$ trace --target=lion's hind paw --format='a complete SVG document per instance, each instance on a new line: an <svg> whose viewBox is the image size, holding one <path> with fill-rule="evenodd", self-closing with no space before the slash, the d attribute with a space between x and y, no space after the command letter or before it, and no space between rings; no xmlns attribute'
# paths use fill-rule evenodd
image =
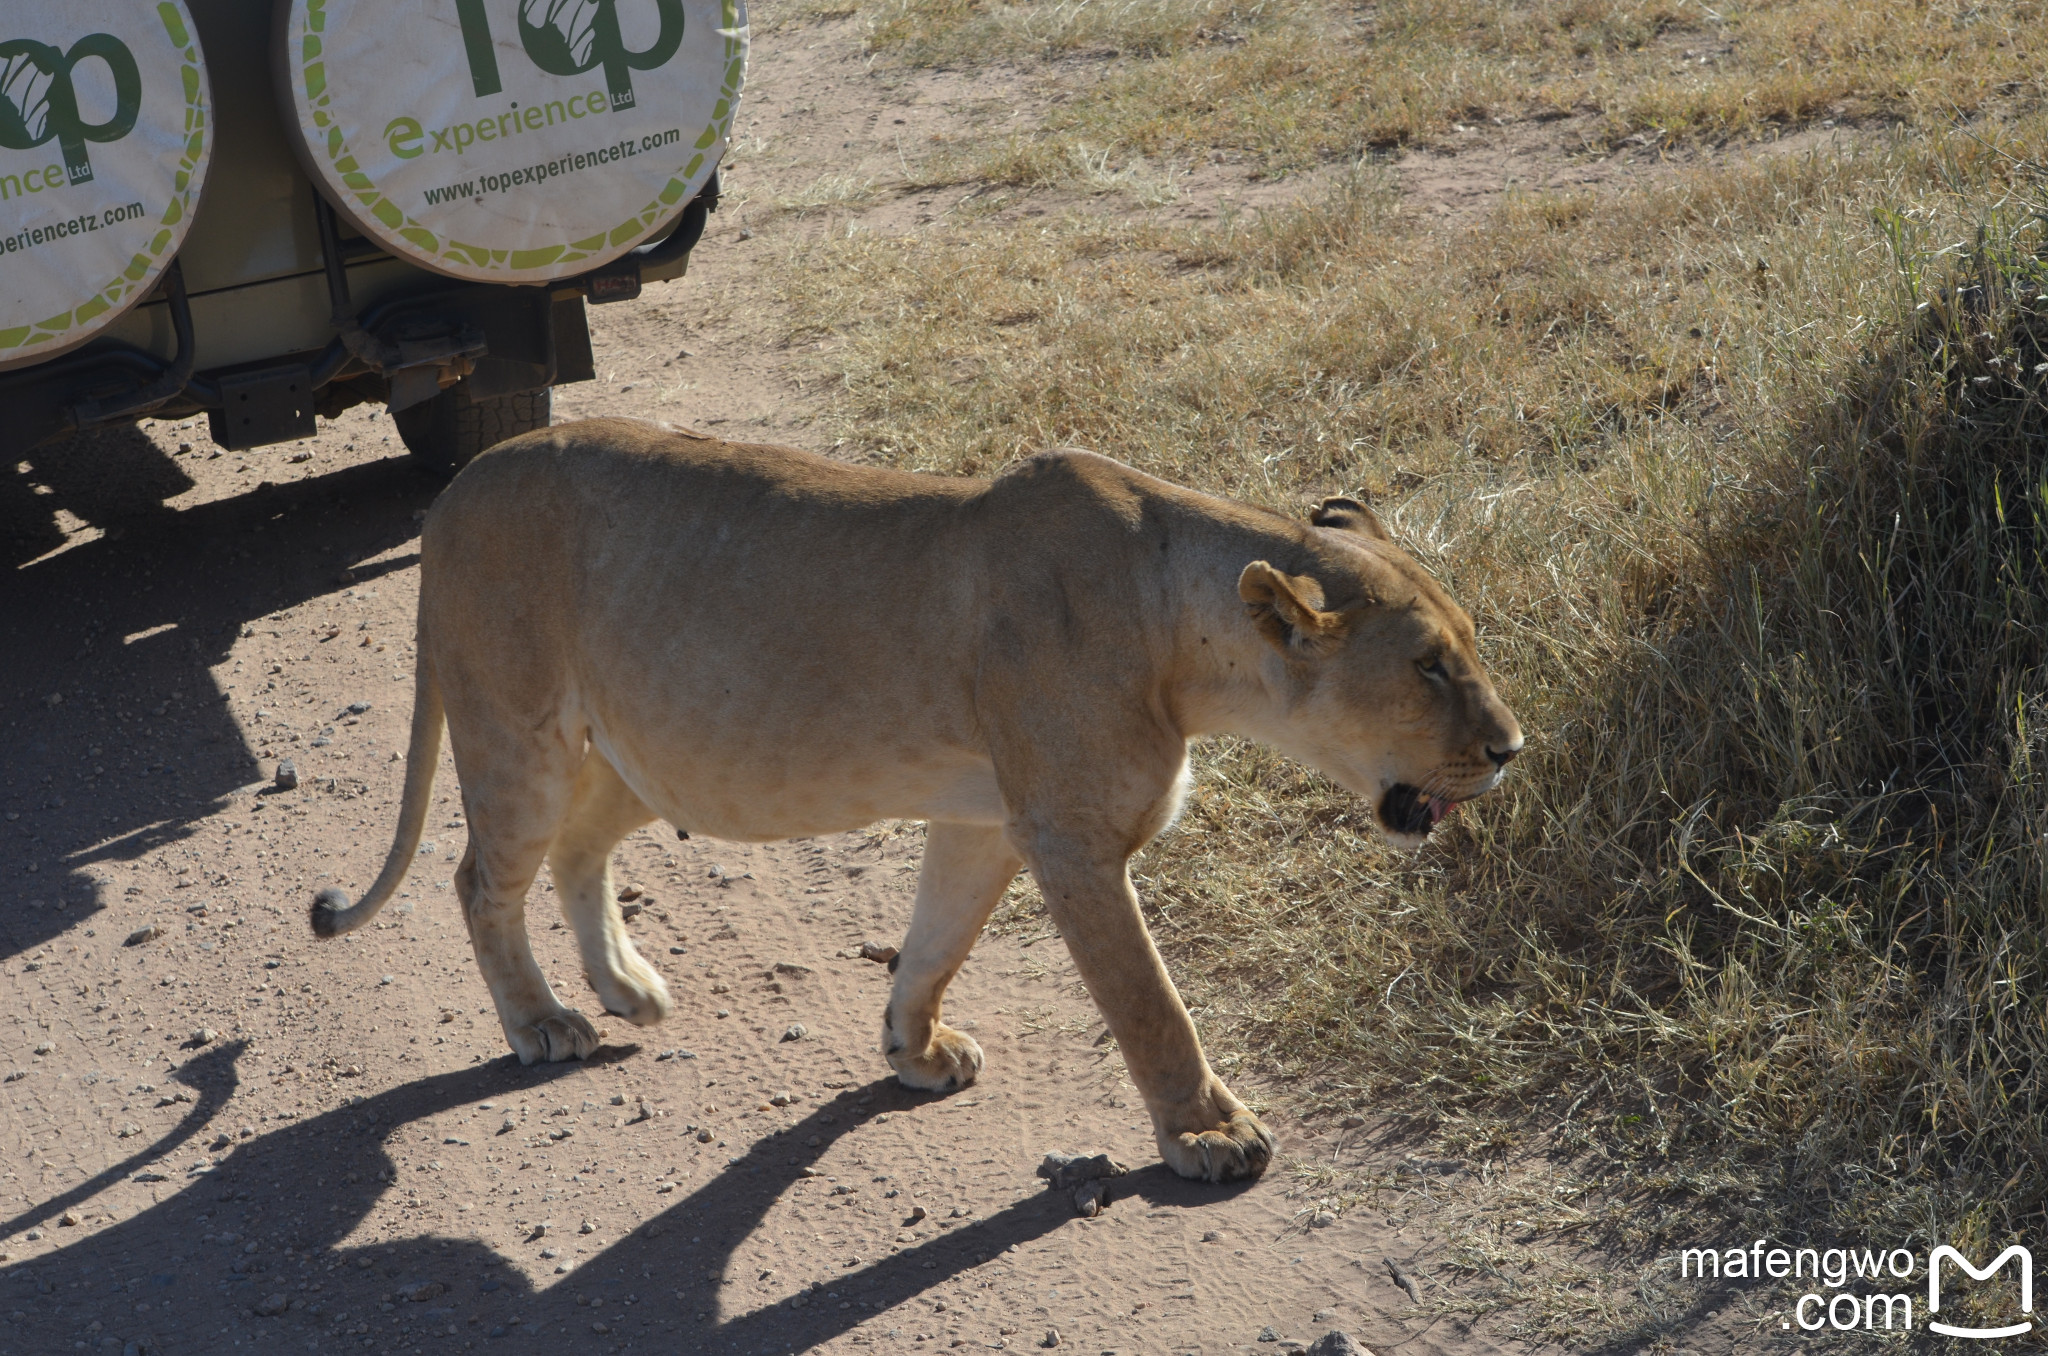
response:
<svg viewBox="0 0 2048 1356"><path fill-rule="evenodd" d="M598 1048L599 1040L595 1027L579 1012L564 1008L542 1017L531 1024L509 1030L508 1037L521 1063L556 1062L587 1057Z"/></svg>

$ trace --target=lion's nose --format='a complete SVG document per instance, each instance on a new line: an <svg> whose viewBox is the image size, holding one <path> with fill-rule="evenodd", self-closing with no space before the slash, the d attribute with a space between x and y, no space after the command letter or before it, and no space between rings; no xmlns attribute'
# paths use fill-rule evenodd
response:
<svg viewBox="0 0 2048 1356"><path fill-rule="evenodd" d="M1485 752L1497 767L1503 767L1517 755L1522 750L1522 744L1518 743L1504 750L1497 750L1487 746Z"/></svg>

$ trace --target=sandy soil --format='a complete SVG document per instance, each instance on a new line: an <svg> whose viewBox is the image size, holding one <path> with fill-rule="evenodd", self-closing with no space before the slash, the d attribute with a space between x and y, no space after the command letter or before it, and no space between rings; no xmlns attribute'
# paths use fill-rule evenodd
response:
<svg viewBox="0 0 2048 1356"><path fill-rule="evenodd" d="M437 488L403 460L388 417L358 409L304 443L222 455L195 422L116 431L28 454L0 483L0 532L14 576L0 596L0 813L0 1149L0 1352L430 1351L460 1349L699 1352L1040 1347L1102 1352L1280 1351L1339 1326L1379 1352L1488 1351L1496 1339L1435 1312L1456 1165L1401 1175L1403 1146L1291 1117L1287 1089L1239 1086L1269 1103L1284 1155L1261 1183L1228 1190L1179 1182L1156 1163L1142 1110L1058 941L1040 933L987 937L952 990L949 1011L990 1053L982 1082L948 1099L906 1092L889 1079L875 1039L887 980L856 948L896 940L908 919L920 836L915 826L751 849L645 831L621 847L618 875L646 892L636 940L668 974L679 1010L663 1029L613 1028L598 1059L523 1069L505 1051L448 885L464 836L452 768L444 765L429 837L403 895L371 930L316 944L304 911L321 884L360 891L381 861L395 814L409 706L417 521ZM1031 116L1031 81L1016 72L892 74L863 59L851 24L762 31L728 191L690 278L592 313L600 380L558 392L557 418L621 412L802 444L823 395L759 278L763 253L856 221L891 231L963 229L948 212L964 192L884 191L858 211L772 212L832 174L889 185L928 141ZM1509 182L1563 181L1557 144L1499 132L1448 188L1443 151L1403 170L1450 217ZM1032 1175L1048 1150L1110 1153L1135 1166L1100 1219L1084 1220ZM538 901L536 950L565 998L585 993L569 935ZM1183 214L1274 192L1226 166L1193 176ZM1319 1194L1333 1177L1396 1183L1338 1212ZM1390 1256L1419 1284L1419 1307L1389 1274ZM281 757L295 762L297 790L271 787Z"/></svg>
<svg viewBox="0 0 2048 1356"><path fill-rule="evenodd" d="M1155 1164L1143 1115L1056 940L989 937L954 986L950 1008L990 1051L982 1083L949 1099L902 1091L875 1049L885 972L853 956L862 940L895 940L908 919L919 836L913 827L751 849L644 831L621 848L618 876L646 891L636 941L671 977L677 1015L650 1033L615 1026L599 1059L526 1069L509 1058L472 960L447 878L463 837L452 769L444 765L428 842L401 897L370 930L318 944L305 927L306 900L327 881L360 891L382 857L395 809L408 708L415 518L435 490L401 459L373 460L254 490L226 457L190 466L193 489L19 572L0 607L8 761L0 785L7 847L0 903L8 1001L0 1027L1 1353L233 1350L243 1346L391 1352L575 1337L578 1350L753 1351L1043 1343L1096 1351L1264 1350L1262 1328L1299 1343L1338 1323L1367 1343L1484 1350L1450 1323L1422 1321L1384 1268L1390 1254L1427 1278L1432 1236L1425 1191L1313 1226L1318 1203L1301 1174L1370 1158L1370 1146L1275 1116L1287 1156L1260 1184L1235 1190L1183 1184ZM1032 1175L1042 1153L1108 1151L1137 1167L1102 1218L1083 1220ZM536 950L565 996L584 991L570 938L538 900ZM124 436L80 456L157 458L154 448ZM280 756L296 763L298 790L270 786Z"/></svg>

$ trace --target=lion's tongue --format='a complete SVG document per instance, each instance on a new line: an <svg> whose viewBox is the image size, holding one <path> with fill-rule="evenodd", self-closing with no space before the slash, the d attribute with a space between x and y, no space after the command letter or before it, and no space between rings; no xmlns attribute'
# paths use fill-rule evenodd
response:
<svg viewBox="0 0 2048 1356"><path fill-rule="evenodd" d="M1458 810L1458 803L1433 796L1427 801L1431 827Z"/></svg>

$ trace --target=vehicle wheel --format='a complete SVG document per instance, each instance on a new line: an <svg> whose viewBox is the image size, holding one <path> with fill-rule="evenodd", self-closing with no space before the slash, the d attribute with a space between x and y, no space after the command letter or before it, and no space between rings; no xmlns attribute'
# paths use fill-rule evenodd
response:
<svg viewBox="0 0 2048 1356"><path fill-rule="evenodd" d="M451 477L480 452L518 434L549 426L551 414L551 388L499 398L472 399L465 383L458 383L432 398L397 413L393 419L406 446L419 466L441 477Z"/></svg>

